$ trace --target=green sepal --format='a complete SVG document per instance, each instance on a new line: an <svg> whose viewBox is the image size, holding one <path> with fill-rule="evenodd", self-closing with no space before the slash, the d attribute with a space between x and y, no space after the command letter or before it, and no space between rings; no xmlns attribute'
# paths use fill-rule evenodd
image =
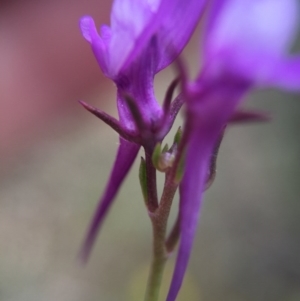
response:
<svg viewBox="0 0 300 301"><path fill-rule="evenodd" d="M159 167L159 163L161 152L161 143L157 143L152 154L152 162L155 168L158 169Z"/></svg>
<svg viewBox="0 0 300 301"><path fill-rule="evenodd" d="M182 131L181 127L179 127L174 137L173 144L175 144L179 145L182 135Z"/></svg>
<svg viewBox="0 0 300 301"><path fill-rule="evenodd" d="M168 144L167 144L163 147L162 152L163 153L164 153L168 151L169 149Z"/></svg>
<svg viewBox="0 0 300 301"><path fill-rule="evenodd" d="M145 159L142 156L141 158L141 161L139 169L139 179L142 192L145 203L147 203L148 198L147 185L146 165Z"/></svg>
<svg viewBox="0 0 300 301"><path fill-rule="evenodd" d="M178 163L175 175L175 179L174 179L176 183L180 183L180 182L182 179L184 171L185 157L185 150L181 155L181 156Z"/></svg>

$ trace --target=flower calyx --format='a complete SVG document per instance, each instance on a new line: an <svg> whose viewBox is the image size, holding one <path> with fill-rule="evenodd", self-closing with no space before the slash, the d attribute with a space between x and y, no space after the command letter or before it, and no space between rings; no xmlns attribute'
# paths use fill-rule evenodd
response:
<svg viewBox="0 0 300 301"><path fill-rule="evenodd" d="M133 142L137 142L137 133L133 131L126 129L118 120L106 113L102 111L83 101L79 101L80 104L88 111L97 117L108 125L113 129L123 138L128 141Z"/></svg>
<svg viewBox="0 0 300 301"><path fill-rule="evenodd" d="M238 124L242 123L246 123L267 122L271 121L271 117L270 113L262 111L246 110L237 110L231 117L229 121L229 123L234 124L238 123Z"/></svg>
<svg viewBox="0 0 300 301"><path fill-rule="evenodd" d="M166 172L172 168L173 164L178 153L178 146L180 142L182 131L180 127L179 128L175 135L172 146L169 148L167 143L162 149L161 143L159 141L156 145L152 154L152 162L155 168L160 171L162 172Z"/></svg>

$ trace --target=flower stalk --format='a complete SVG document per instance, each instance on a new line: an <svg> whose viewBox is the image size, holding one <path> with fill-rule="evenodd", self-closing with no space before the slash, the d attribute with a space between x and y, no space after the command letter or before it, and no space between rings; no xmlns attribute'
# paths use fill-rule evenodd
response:
<svg viewBox="0 0 300 301"><path fill-rule="evenodd" d="M159 205L157 209L153 212L149 211L149 215L152 223L153 235L153 249L152 262L148 279L147 287L144 301L158 301L159 293L162 281L164 269L169 253L166 246L167 224L172 204L178 185L172 180L170 176L170 172L166 171L165 183L163 191Z"/></svg>
<svg viewBox="0 0 300 301"><path fill-rule="evenodd" d="M145 150L145 160L146 174L147 194L146 204L150 215L154 212L155 212L158 207L158 197L157 193L156 176L156 170L152 162L152 152Z"/></svg>

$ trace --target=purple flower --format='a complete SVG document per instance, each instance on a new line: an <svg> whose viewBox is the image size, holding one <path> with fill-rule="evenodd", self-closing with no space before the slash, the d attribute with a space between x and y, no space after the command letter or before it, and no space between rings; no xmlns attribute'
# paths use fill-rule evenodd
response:
<svg viewBox="0 0 300 301"><path fill-rule="evenodd" d="M102 26L99 33L92 18L88 16L83 17L80 22L80 26L83 36L91 45L95 56L104 74L115 82L117 89L117 101L119 117L119 121L96 109L82 102L85 107L115 129L120 135L120 144L114 166L104 193L100 200L85 240L82 253L84 260L88 257L100 226L120 187L135 159L141 145L145 147L150 144L153 148L157 142L162 140L171 127L178 110L167 105L162 108L157 102L153 90L153 81L155 74L170 64L183 49L190 37L199 19L205 0L114 0L111 16L111 26Z"/></svg>
<svg viewBox="0 0 300 301"><path fill-rule="evenodd" d="M180 187L180 225L181 239L174 273L167 301L174 301L182 283L190 255L196 229L211 155L223 129L235 112L242 99L250 89L264 87L277 87L291 91L300 91L300 56L288 56L288 50L295 36L297 27L298 9L296 0L214 0L211 4L204 35L204 63L203 68L195 81L191 83L187 82L186 75L183 75L183 91L187 107L184 140L187 145L186 153L185 172Z"/></svg>

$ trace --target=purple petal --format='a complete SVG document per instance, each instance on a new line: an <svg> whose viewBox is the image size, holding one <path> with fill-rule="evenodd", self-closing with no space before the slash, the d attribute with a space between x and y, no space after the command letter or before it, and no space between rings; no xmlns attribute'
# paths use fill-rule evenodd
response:
<svg viewBox="0 0 300 301"><path fill-rule="evenodd" d="M272 56L284 53L289 48L295 37L298 21L298 17L297 0L230 0L222 1L222 9L218 8L218 15L213 14L214 22L210 24L209 32L207 32L207 39L208 47L214 51L219 51L225 48L237 46L236 52L243 50L252 53L267 53ZM219 1L215 1L217 6Z"/></svg>
<svg viewBox="0 0 300 301"><path fill-rule="evenodd" d="M133 163L139 150L140 146L129 142L121 138L120 139L120 144L114 166L112 171L104 193L100 200L84 241L82 249L80 253L80 257L85 261L87 261L99 230L110 207L121 185Z"/></svg>
<svg viewBox="0 0 300 301"><path fill-rule="evenodd" d="M194 95L186 99L187 109L186 123L184 131L188 137L184 177L180 186L180 244L174 272L170 289L167 301L174 301L180 289L188 263L198 222L203 193L209 170L209 166L211 155L223 129L232 115L241 100L241 96L248 90L248 83L237 82L232 78L226 76L213 83L207 82L201 83L201 95Z"/></svg>
<svg viewBox="0 0 300 301"><path fill-rule="evenodd" d="M242 71L246 77L254 76L256 81L262 80L273 71L274 66L281 58L285 56L295 37L298 23L298 6L296 0L215 0L208 18L208 25L205 34L205 62L213 62L214 66L235 70L241 75Z"/></svg>
<svg viewBox="0 0 300 301"><path fill-rule="evenodd" d="M144 34L145 28L151 24L153 17L157 11L160 4L160 0L153 0L149 1L143 0L114 0L111 16L111 24L112 36L108 51L110 56L110 73L111 77L115 77L124 66L126 61L131 61L136 57L131 54L139 52L140 48L137 42L138 38ZM148 40L149 36L147 36Z"/></svg>
<svg viewBox="0 0 300 301"><path fill-rule="evenodd" d="M220 132L219 123L218 121L215 126L206 131L202 124L196 121L197 114L194 115L188 114L187 118L191 123L190 128L190 132L188 140L188 146L186 155L185 172L180 187L180 243L174 272L168 296L166 301L175 301L178 293L182 284L189 260L196 230L198 222L203 193L208 174L210 158L216 141Z"/></svg>
<svg viewBox="0 0 300 301"><path fill-rule="evenodd" d="M118 80L116 81L118 88L118 104L120 120L128 129L132 129L133 124L131 115L124 102L122 93L128 94L135 100L141 114L143 120L150 128L154 122L160 119L163 113L161 107L158 103L154 95L153 83L158 59L156 52L157 44L155 40L151 40L146 50L142 52L136 60L132 62L130 66L126 71L126 73L120 73Z"/></svg>
<svg viewBox="0 0 300 301"><path fill-rule="evenodd" d="M200 17L204 10L205 5L208 1L204 0L162 0L162 4L160 8L159 14L157 14L157 18L162 18L162 22L158 29L156 34L158 38L159 52L160 61L157 67L157 72L163 69L173 62L173 61L181 52L189 40L200 19Z"/></svg>
<svg viewBox="0 0 300 301"><path fill-rule="evenodd" d="M96 57L105 75L112 79L117 78L119 73L125 66L129 66L132 61L136 59L137 54L139 54L142 48L146 47L157 26L161 21L157 17L153 23L153 16L155 16L160 5L160 0L114 0L111 15L111 27L105 26L101 28L101 38L98 33L92 18L87 16L82 18L80 22L80 27L83 35L86 40L91 43L93 49Z"/></svg>
<svg viewBox="0 0 300 301"><path fill-rule="evenodd" d="M113 57L113 61L119 60L115 67L115 74L122 70L126 69L136 58L140 53L146 49L151 41L152 36L155 35L157 40L159 61L156 67L156 73L170 64L183 49L190 37L198 22L206 0L176 0L146 1L137 0L133 1L123 0L115 1L112 13L112 30L114 34L112 39L110 51ZM122 47L119 46L122 42Z"/></svg>
<svg viewBox="0 0 300 301"><path fill-rule="evenodd" d="M85 16L80 19L80 21L79 25L83 36L91 45L96 58L102 70L105 75L108 75L107 48L106 42L98 33L95 24L94 20L89 16Z"/></svg>
<svg viewBox="0 0 300 301"><path fill-rule="evenodd" d="M204 185L207 175L210 153L212 149L210 141L204 141L198 136L198 132L194 131L190 137L186 160L185 173L180 188L180 228L181 236L177 259L171 285L167 299L167 301L175 301L178 293L182 284L185 272L186 271L191 252L199 217L199 213L202 200L202 195L205 187ZM205 144L201 146L201 142L205 142Z"/></svg>
<svg viewBox="0 0 300 301"><path fill-rule="evenodd" d="M151 21L148 26L145 26L142 32L135 42L135 46L123 66L116 81L118 88L130 94L137 102L140 107L144 120L150 125L162 117L162 110L155 99L153 89L153 78L157 72L172 62L180 52L186 44L192 33L198 21L205 2L204 0L189 0L188 2L181 0L162 0L157 11L152 17ZM127 118L122 118L119 112L120 117L125 123L130 123L130 117L126 108L123 110L126 114ZM125 107L119 92L118 103L119 107Z"/></svg>
<svg viewBox="0 0 300 301"><path fill-rule="evenodd" d="M169 65L180 53L185 46L193 32L199 20L200 16L203 11L206 0L161 0L160 5L157 11L153 16L150 22L145 26L143 31L137 38L135 42L135 46L124 64L125 69L131 62L148 44L154 33L157 40L157 46L158 44L157 52L159 59L156 69L156 73Z"/></svg>
<svg viewBox="0 0 300 301"><path fill-rule="evenodd" d="M105 32L101 31L101 38L96 29L92 17L85 17L81 19L80 25L83 35L91 44L97 59L104 73L111 79L116 79L121 71L127 69L138 56L147 49L154 35L156 36L158 47L156 51L159 58L154 70L157 72L169 65L184 48L197 24L206 0L115 0L113 4L111 16L111 29L105 27ZM109 39L105 39L107 30L109 33Z"/></svg>
<svg viewBox="0 0 300 301"><path fill-rule="evenodd" d="M276 86L290 91L299 91L300 89L300 56L296 56L298 57L295 57L284 59L278 62L274 69L270 74L268 78L267 77L264 84L272 86Z"/></svg>

